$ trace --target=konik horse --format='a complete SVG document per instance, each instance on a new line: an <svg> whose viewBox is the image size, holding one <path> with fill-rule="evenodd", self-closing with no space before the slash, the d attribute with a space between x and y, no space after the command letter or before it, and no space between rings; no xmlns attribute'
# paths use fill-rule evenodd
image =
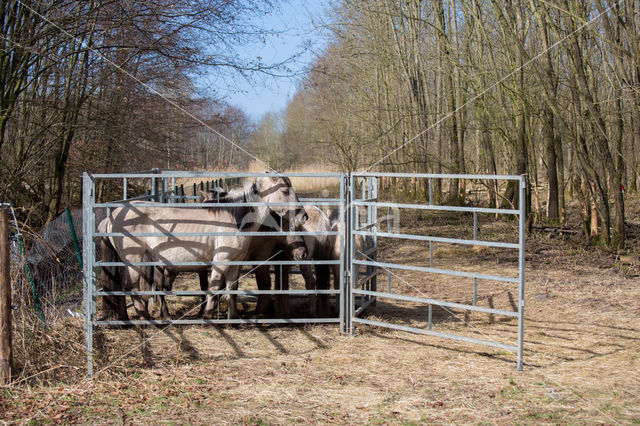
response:
<svg viewBox="0 0 640 426"><path fill-rule="evenodd" d="M142 262L149 259L170 264L192 262L228 262L246 260L253 237L242 232L255 232L270 218L272 212L281 217L289 217L292 223L302 223L307 219L304 209L294 204L299 202L288 178L274 175L258 178L252 183L226 197L227 203L266 203L258 206L230 206L223 203L213 205L209 208L155 207L142 202L115 209L98 226L98 231L120 234L103 238L103 260L119 259L126 263ZM130 265L126 267L105 267L105 289L148 289L150 279L147 266ZM208 287L220 290L237 288L238 265L217 264L212 265ZM105 297L105 306L110 307L122 320L127 318L123 296ZM218 300L212 295L207 295L203 318L212 318ZM139 315L148 316L145 297L133 296L134 305ZM232 294L228 299L228 318L238 317L235 298ZM193 270L193 266L172 265L171 269L176 272ZM225 235L197 235L205 233L225 233ZM152 233L160 235L147 236L135 235L143 233ZM190 236L172 236L176 233L188 233ZM279 203L272 206L267 203Z"/></svg>

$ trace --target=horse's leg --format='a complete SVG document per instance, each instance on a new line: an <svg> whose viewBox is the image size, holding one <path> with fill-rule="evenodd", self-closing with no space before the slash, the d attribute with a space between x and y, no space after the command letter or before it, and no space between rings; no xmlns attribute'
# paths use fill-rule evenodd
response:
<svg viewBox="0 0 640 426"><path fill-rule="evenodd" d="M317 289L322 290L326 290L330 288L330 281L331 271L329 265L315 265L316 277L316 283ZM329 298L327 294L318 295L318 313L319 317L324 318L329 317Z"/></svg>
<svg viewBox="0 0 640 426"><path fill-rule="evenodd" d="M162 270L161 268L157 268L155 272L154 279L156 279L156 287L164 291L172 291L172 285L177 275L177 272L173 272L166 269ZM160 308L161 314L163 319L167 320L171 319L166 302L164 294L159 296L160 304ZM160 283L157 281L161 281Z"/></svg>
<svg viewBox="0 0 640 426"><path fill-rule="evenodd" d="M340 265L331 265L331 269L333 273L333 288L337 290L340 290L341 281L340 270ZM338 297L336 301L336 306L340 306L339 305L340 296L338 294ZM336 310L340 310L337 307Z"/></svg>
<svg viewBox="0 0 640 426"><path fill-rule="evenodd" d="M290 294L278 294L276 297L275 313L277 318L290 318ZM280 290L289 290L289 265L275 265L275 278L276 282L275 287Z"/></svg>
<svg viewBox="0 0 640 426"><path fill-rule="evenodd" d="M271 290L271 286L270 265L263 265L258 267L254 270L258 290ZM271 295L267 294L259 294L258 297L256 307L253 315L257 316L259 315L263 315L271 301Z"/></svg>
<svg viewBox="0 0 640 426"><path fill-rule="evenodd" d="M315 277L313 273L313 269L312 265L304 264L305 265L300 265L300 269L305 282L305 288L308 290L315 290L317 286ZM311 317L315 317L317 314L317 296L314 294L309 294L309 312Z"/></svg>
<svg viewBox="0 0 640 426"><path fill-rule="evenodd" d="M226 283L226 290L237 290L238 286L239 266L230 266L226 271L224 275ZM227 296L227 315L228 319L234 319L239 318L239 316L236 303L237 295L231 294Z"/></svg>
<svg viewBox="0 0 640 426"><path fill-rule="evenodd" d="M156 265L153 269L153 284L152 288L161 291L165 291L167 284L167 276L168 272L163 268ZM158 295L153 297L155 297L159 304L162 318L167 319L164 314L167 309L164 295Z"/></svg>
<svg viewBox="0 0 640 426"><path fill-rule="evenodd" d="M129 320L126 308L126 296L104 296L102 306L103 316L108 319ZM126 274L121 266L101 267L102 272L101 283L104 290L109 291L125 290L124 283ZM108 239L103 237L100 241L101 246L102 260L106 262L120 262L121 260L118 256L113 246Z"/></svg>
<svg viewBox="0 0 640 426"><path fill-rule="evenodd" d="M148 290L148 282L146 279L144 271L139 267L129 266L131 267L127 267L127 281L130 290L136 290L141 291ZM147 319L151 319L148 309L148 299L144 296L135 295L131 296L135 310L139 317Z"/></svg>
<svg viewBox="0 0 640 426"><path fill-rule="evenodd" d="M199 271L198 273L199 277L200 289L203 291L207 291L209 283L208 278L208 271L204 270L205 271ZM200 307L198 316L201 317L203 316L205 304L206 302L206 297L204 294L201 298L201 300Z"/></svg>
<svg viewBox="0 0 640 426"><path fill-rule="evenodd" d="M214 265L211 270L211 274L209 280L208 288L215 288L219 291L223 290L225 285L225 277L222 270L219 266ZM202 316L205 319L210 319L214 316L216 309L219 305L219 294L207 294L206 297L206 301Z"/></svg>

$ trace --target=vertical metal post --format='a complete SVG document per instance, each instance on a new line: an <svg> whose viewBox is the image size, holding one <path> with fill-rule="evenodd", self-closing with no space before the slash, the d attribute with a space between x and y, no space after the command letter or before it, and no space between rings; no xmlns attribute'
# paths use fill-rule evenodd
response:
<svg viewBox="0 0 640 426"><path fill-rule="evenodd" d="M433 205L434 204L433 195L433 178L429 178L429 205ZM434 268L434 256L433 243L434 242L430 241L429 242L430 261L429 263L430 267Z"/></svg>
<svg viewBox="0 0 640 426"><path fill-rule="evenodd" d="M477 278L473 278L473 306L477 306L477 297L478 283ZM478 227L477 218L477 212L473 212L473 240L476 241L477 239L477 225Z"/></svg>
<svg viewBox="0 0 640 426"><path fill-rule="evenodd" d="M433 194L433 178L428 178L429 192L429 205L434 205ZM434 257L433 242L429 240L429 258L430 262L429 263L430 267L434 267ZM428 329L431 330L432 328L432 314L433 308L430 303L428 306Z"/></svg>
<svg viewBox="0 0 640 426"><path fill-rule="evenodd" d="M478 223L477 212L474 211L473 216L473 237L474 241L477 240Z"/></svg>
<svg viewBox="0 0 640 426"><path fill-rule="evenodd" d="M161 191L160 202L163 203L167 202L166 196L167 192L167 178L165 177L164 176L161 180Z"/></svg>
<svg viewBox="0 0 640 426"><path fill-rule="evenodd" d="M525 290L525 232L526 210L526 175L521 175L520 182L519 205L520 209L519 216L519 273L518 306L518 349L517 358L518 356L517 367L518 371L522 371L523 365L524 325Z"/></svg>
<svg viewBox="0 0 640 426"><path fill-rule="evenodd" d="M392 278L390 269L387 269L387 288L389 293L391 293L392 289L391 282L392 282ZM391 220L390 207L388 207L387 210L387 232L389 233L393 232L391 230Z"/></svg>
<svg viewBox="0 0 640 426"><path fill-rule="evenodd" d="M85 172L83 175L83 225L84 289L84 306L85 322L84 326L86 350L87 354L87 372L88 378L93 378L93 337L95 314L95 302L93 294L95 283L95 278L93 266L95 251L93 236L95 228L95 219L93 206L95 195L93 179Z"/></svg>
<svg viewBox="0 0 640 426"><path fill-rule="evenodd" d="M347 281L345 278L347 268L345 264L346 244L346 240L345 236L348 235L346 228L345 212L348 203L346 198L345 189L347 178L344 174L340 180L340 202L339 206L340 228L340 234L338 238L340 246L340 272L339 277L334 277L335 280L339 282L340 293L338 295L337 303L339 307L340 330L341 334L347 332L346 325L347 321L345 312Z"/></svg>
<svg viewBox="0 0 640 426"><path fill-rule="evenodd" d="M372 260L377 263L377 217L378 185L378 178L374 176L371 180L371 194L370 198L376 202L372 207L372 215L371 222L373 225L372 229L373 233L372 244ZM372 266L370 271L374 274L371 279L371 291L377 291L377 266Z"/></svg>
<svg viewBox="0 0 640 426"><path fill-rule="evenodd" d="M348 214L349 214L347 227L349 261L348 259L349 268L347 274L348 278L346 291L347 297L347 311L348 325L347 332L352 335L355 333L352 321L352 317L355 310L355 302L353 292L353 284L357 282L357 274L354 269L355 269L353 261L355 257L354 236L352 232L354 225L356 225L355 218L355 207L353 204L355 197L355 179L352 173L349 176L349 199Z"/></svg>
<svg viewBox="0 0 640 426"><path fill-rule="evenodd" d="M123 194L122 198L123 200L127 200L128 196L127 197L128 190L127 179L125 176L123 179Z"/></svg>
<svg viewBox="0 0 640 426"><path fill-rule="evenodd" d="M157 202L159 201L158 196L159 189L157 179L154 177L151 178L151 182L152 190L151 188L152 194L151 193L153 200L153 201Z"/></svg>
<svg viewBox="0 0 640 426"><path fill-rule="evenodd" d="M356 248L354 230L360 229L360 213L359 206L352 204L351 215L350 244L351 259L352 261L350 271L351 289L355 288L358 284L359 278L360 266L356 264L353 264L353 259L356 259L357 253ZM352 200L357 200L356 186L357 178L352 180ZM355 308L356 304L355 297L350 289L352 303L351 312L355 312ZM365 198L364 189L366 182L366 178L362 178L362 185L363 191L361 200ZM363 301L363 296L359 294L358 298L361 307Z"/></svg>
<svg viewBox="0 0 640 426"><path fill-rule="evenodd" d="M372 184L373 178L368 176L363 183L363 191L364 193L363 198L369 201L372 197ZM373 212L373 208L371 205L367 205L366 210L366 220L367 232L373 229L369 227L372 223ZM364 284L365 290L372 291L372 280L368 278ZM373 267L367 264L366 268L365 277L370 277ZM362 250L366 252L370 250L367 244L364 244L368 239L363 239L363 245ZM371 296L364 296L364 302L368 302L371 298ZM372 252L367 255L368 259L366 260L372 260Z"/></svg>

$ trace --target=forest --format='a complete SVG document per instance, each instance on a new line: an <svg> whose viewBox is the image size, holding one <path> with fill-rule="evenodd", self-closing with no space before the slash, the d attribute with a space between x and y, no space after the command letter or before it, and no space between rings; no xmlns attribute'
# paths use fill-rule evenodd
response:
<svg viewBox="0 0 640 426"><path fill-rule="evenodd" d="M569 202L578 203L586 242L621 249L625 244L627 197L637 197L640 148L640 1L590 0L411 0L327 1L326 15L315 22L328 46L317 54L287 108L253 123L243 111L226 103L215 89L204 94L197 83L202 74L232 69L239 77L252 75L287 76L289 62L269 63L243 55L243 45L259 39L271 30L250 25L250 18L279 7L278 2L209 0L205 1L46 1L6 0L0 6L2 21L0 61L0 198L19 207L21 218L35 227L57 216L67 206L80 205L81 172L135 171L153 168L200 170L247 170L252 159L242 149L281 171L306 165L323 169L450 173L527 174L531 223L564 224ZM489 206L514 203L517 192L509 188L486 188ZM452 204L464 202L465 184L435 188L437 198ZM425 188L399 188L420 197Z"/></svg>

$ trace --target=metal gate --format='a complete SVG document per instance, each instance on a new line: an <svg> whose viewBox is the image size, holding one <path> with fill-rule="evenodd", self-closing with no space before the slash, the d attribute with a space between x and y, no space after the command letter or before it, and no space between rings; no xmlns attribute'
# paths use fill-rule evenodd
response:
<svg viewBox="0 0 640 426"><path fill-rule="evenodd" d="M335 239L340 248L339 259L298 261L268 260L258 263L275 267L303 265L339 265L339 273L335 278L337 288L329 289L211 290L164 291L154 288L150 291L106 291L97 284L97 273L101 266L162 266L171 264L155 261L132 263L99 261L96 257L96 239L112 235L97 232L97 223L110 209L129 205L134 200L144 200L156 208L201 208L211 205L197 202L197 190L210 187L238 185L241 179L268 176L264 173L153 171L132 174L83 174L83 231L85 336L89 377L93 367L93 334L97 326L131 324L135 325L269 323L337 323L343 332L353 333L357 323L385 327L493 346L518 353L518 370L522 367L524 289L524 260L525 176L451 175L376 173L284 173L280 175L303 181L321 180L326 187L317 194L310 193L300 198L299 206L337 209L339 229L317 232L255 232L259 236L297 234L303 236L327 236ZM302 316L291 318L253 318L223 319L181 318L169 320L133 320L129 321L107 320L97 316L96 301L106 296L150 296L163 295L177 298L208 295L210 294L253 297L265 294L295 296L308 298L312 295L327 295L335 301L335 314L324 318ZM494 247L518 250L518 277L485 274L478 272L448 270L435 267L433 246L438 243ZM433 306L507 316L518 319L517 344L513 345L433 330L432 314ZM519 208L487 208L438 205L433 196L433 184L443 179L457 179L461 181L504 181L517 183ZM392 270L407 270L425 273L469 278L473 280L474 296L471 304L413 296L392 291ZM404 209L451 212L458 214L473 213L474 239L447 238L396 232L400 219L399 211ZM426 329L364 318L365 311L376 306L378 300L388 300L419 302L427 307L429 320ZM430 255L429 267L379 261L379 240L390 238L428 243ZM381 180L397 182L403 179L428 181L428 204L411 204L379 200L379 184ZM516 283L518 287L518 305L514 311L477 306L478 280ZM519 219L518 242L483 241L477 238L478 214L513 215ZM378 276L387 272L387 291L378 291ZM253 261L225 262L250 268L259 262ZM192 262L193 266L214 265L218 262ZM294 187L299 195L304 192L294 183ZM150 237L159 234L144 234L140 238ZM164 232L164 236L180 236ZM219 233L207 233L202 235L219 235Z"/></svg>
<svg viewBox="0 0 640 426"><path fill-rule="evenodd" d="M294 261L290 260L281 260L167 263L162 261L126 262L106 262L98 260L96 254L96 239L111 236L124 236L117 233L97 232L97 225L101 219L107 216L110 209L132 205L131 201L147 201L145 205L159 209L172 208L198 208L211 207L211 204L198 202L197 191L222 185L226 188L238 185L242 179L274 175L266 173L244 173L155 171L127 174L83 174L83 248L85 285L84 291L85 333L89 376L92 376L93 356L93 335L96 327L114 325L224 324L307 323L337 323L344 331L345 317L343 297L345 287L343 283L345 259L345 188L346 182L342 173L283 173L278 175L303 181L321 181L320 186L327 185L319 193L309 197L299 197L299 203L287 203L287 205L324 208L332 207L338 210L339 230L309 231L237 232L218 232L200 233L199 236L208 236L238 234L263 237L292 235L309 236L324 236L335 238L340 248L340 259ZM308 265L339 265L340 271L336 278L337 289L286 289L278 288L266 290L243 289L235 290L192 290L166 291L154 288L150 291L107 291L98 285L97 274L101 267L125 267L129 266L156 267L168 266L193 267L212 266L218 264L235 265L254 269L256 265L274 267ZM336 313L323 318L314 317L272 318L203 319L191 316L168 320L158 319L112 320L98 317L96 300L109 296L153 296L162 295L177 298L210 295L222 296L231 294L243 297L258 297L262 295L293 296L326 295L335 299ZM167 237L188 236L166 231L161 233L132 233L127 236L143 239L160 235ZM279 206L273 203L226 203L226 206L253 206L264 205ZM186 181L187 194L192 187L192 195L185 194L185 184L181 181ZM97 191L103 201L98 201ZM142 195L131 195L141 191ZM193 183L194 178L201 183Z"/></svg>
<svg viewBox="0 0 640 426"><path fill-rule="evenodd" d="M525 235L525 176L418 174L384 173L352 173L350 179L350 217L352 225L348 246L350 250L348 270L352 277L349 288L350 317L346 328L353 333L354 324L365 324L430 335L500 348L517 353L517 368L521 371L523 363ZM517 319L517 340L512 344L434 330L433 311L435 305L450 311L478 312ZM440 244L505 249L517 253L517 270L514 274L486 273L475 270L460 270L436 267L434 263L434 244ZM393 215L387 213L386 220L378 220L378 209L395 210L395 220L399 222L399 211L406 210L425 212L442 212L459 215L472 215L472 237L466 239L401 232L390 224ZM404 294L393 290L391 282L395 270L422 272L425 277L432 274L441 277L455 277L459 279L469 279L472 283L471 303L447 300L439 300L420 291L419 296ZM499 189L511 187L516 192L517 208L459 206L436 202L434 198L434 184L444 179L468 185L479 182L497 194ZM427 315L426 327L409 326L391 322L364 318L361 314L366 307L380 299L409 302L423 305ZM380 262L377 257L380 239L389 239L428 243L428 265L413 265L394 261ZM378 200L378 183L380 179L389 179L401 187L400 180L410 180L412 189L416 191L423 187L428 197L428 204L385 202ZM511 283L517 286L517 301L511 304L511 310L478 305L478 283ZM478 215L511 216L517 219L517 235L511 238L484 240L478 238ZM387 288L384 292L377 289L376 275L383 271L387 273ZM356 237L366 237L375 249L356 250ZM363 278L359 278L362 268L366 269ZM366 218L365 224L360 222L362 217ZM418 185L420 179L424 184ZM381 226L387 228L380 231Z"/></svg>

